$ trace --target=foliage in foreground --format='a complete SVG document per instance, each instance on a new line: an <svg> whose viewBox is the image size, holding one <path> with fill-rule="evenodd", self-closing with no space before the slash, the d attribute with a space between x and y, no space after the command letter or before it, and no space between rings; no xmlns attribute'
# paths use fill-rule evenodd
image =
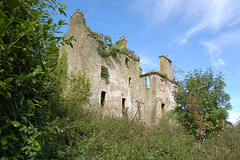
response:
<svg viewBox="0 0 240 160"><path fill-rule="evenodd" d="M159 124L153 128L147 127L144 123L129 121L122 119L110 117L102 117L101 114L89 110L81 109L81 118L75 121L66 121L58 119L54 122L61 126L60 131L54 134L54 139L45 143L43 149L39 155L38 159L172 159L237 159L240 152L240 135L234 132L232 128L228 128L225 132L222 132L217 136L210 137L202 143L196 141L194 135L185 134L184 128L174 122L167 116L161 119Z"/></svg>
<svg viewBox="0 0 240 160"><path fill-rule="evenodd" d="M229 95L225 93L224 88L226 85L224 81L221 73L215 76L212 70L208 69L205 73L201 70L196 70L193 72L188 74L185 79L181 82L179 87L174 96L175 100L179 107L176 108L176 112L178 113L178 119L181 124L185 127L188 132L196 136L197 139L203 139L207 136L214 132L220 131L224 130L224 124L228 116L228 112L227 111L231 109L230 99Z"/></svg>
<svg viewBox="0 0 240 160"><path fill-rule="evenodd" d="M1 141L0 154L2 159L34 159L37 152L41 150L41 147L37 139L41 134L41 128L49 120L46 116L48 111L48 96L53 90L49 84L50 78L50 74L56 65L58 54L58 47L59 43L64 41L61 37L57 37L55 33L59 33L61 26L65 24L63 20L59 20L58 23L54 23L52 17L55 14L59 12L65 15L64 9L66 9L64 4L58 3L54 0L2 0L0 3L0 86L0 97L1 101L0 106L0 133Z"/></svg>

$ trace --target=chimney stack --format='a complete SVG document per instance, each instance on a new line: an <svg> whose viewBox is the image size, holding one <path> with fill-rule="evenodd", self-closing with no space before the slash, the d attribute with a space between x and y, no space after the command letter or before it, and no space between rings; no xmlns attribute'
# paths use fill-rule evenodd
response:
<svg viewBox="0 0 240 160"><path fill-rule="evenodd" d="M71 28L75 26L82 25L83 25L84 20L84 16L82 12L78 9L71 15L69 28Z"/></svg>
<svg viewBox="0 0 240 160"><path fill-rule="evenodd" d="M159 56L160 66L160 72L163 74L167 75L168 79L173 80L173 74L172 65L172 61L165 56L164 55L160 55L162 56Z"/></svg>
<svg viewBox="0 0 240 160"><path fill-rule="evenodd" d="M124 48L128 49L126 48L128 48L128 43L124 36L120 37L119 36L119 41L123 41L120 43L122 45L119 47Z"/></svg>

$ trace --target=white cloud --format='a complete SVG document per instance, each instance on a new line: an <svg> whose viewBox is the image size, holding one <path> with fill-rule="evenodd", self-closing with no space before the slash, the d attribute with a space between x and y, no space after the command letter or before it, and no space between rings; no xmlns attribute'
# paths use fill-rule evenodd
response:
<svg viewBox="0 0 240 160"><path fill-rule="evenodd" d="M239 18L240 16L240 5L239 1L235 0L211 0L213 1L200 0L198 6L191 6L197 11L195 12L189 12L193 15L190 17L199 17L195 19L195 21L199 21L195 24L193 23L192 27L185 32L181 41L180 40L180 44L182 44L186 43L189 38L194 35L195 35L204 30L208 30L212 32L212 33L216 33L222 29L232 26L240 22ZM193 18L192 21L194 22Z"/></svg>
<svg viewBox="0 0 240 160"><path fill-rule="evenodd" d="M203 46L207 49L207 53L208 53L211 60L212 64L215 68L219 68L221 66L226 66L226 64L225 60L223 60L222 56L226 56L230 57L235 55L233 54L238 54L240 50L240 30L235 30L231 31L219 34L220 35L213 38L213 39L202 43ZM232 50L235 50L235 53L232 52Z"/></svg>
<svg viewBox="0 0 240 160"><path fill-rule="evenodd" d="M235 123L239 120L240 120L239 117L240 119L240 112L231 112L230 110L228 120L229 121L234 124Z"/></svg>
<svg viewBox="0 0 240 160"><path fill-rule="evenodd" d="M218 57L220 56L221 53L221 50L214 44L210 42L204 42L203 45L207 48L208 52L209 55L212 62L212 65L216 68L221 67L219 66L224 66L226 65L223 59Z"/></svg>
<svg viewBox="0 0 240 160"><path fill-rule="evenodd" d="M150 25L153 27L161 26L165 22L174 16L178 19L179 23L173 25L177 25L184 26L185 30L180 38L180 44L184 44L193 36L198 34L202 31L208 30L213 34L227 27L230 27L239 23L240 23L240 4L239 0L199 0L195 1L189 0L147 0L149 1L143 0L132 0L132 8L143 14L147 21L148 26Z"/></svg>
<svg viewBox="0 0 240 160"><path fill-rule="evenodd" d="M170 0L172 1L166 0L133 0L132 3L132 8L141 13L142 13L148 22L148 26L149 24L152 25L154 27L159 26L157 25L161 24L167 20L172 13L177 11L178 9L179 11L179 6L181 1L177 0Z"/></svg>
<svg viewBox="0 0 240 160"><path fill-rule="evenodd" d="M226 65L223 59L219 58L214 61L213 62L213 66L217 68L220 66L226 66Z"/></svg>
<svg viewBox="0 0 240 160"><path fill-rule="evenodd" d="M230 27L235 25L239 23L240 21L240 17L228 25Z"/></svg>

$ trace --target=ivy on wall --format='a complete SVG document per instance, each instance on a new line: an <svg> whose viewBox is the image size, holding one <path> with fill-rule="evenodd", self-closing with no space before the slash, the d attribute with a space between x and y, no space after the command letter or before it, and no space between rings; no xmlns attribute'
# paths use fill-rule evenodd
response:
<svg viewBox="0 0 240 160"><path fill-rule="evenodd" d="M98 48L97 46L98 51L102 54L100 55L104 57L112 56L116 57L117 53L120 51L118 47L115 45L103 43L105 42L101 39L98 39Z"/></svg>
<svg viewBox="0 0 240 160"><path fill-rule="evenodd" d="M123 48L121 47L123 44L122 40L117 41L115 44L112 44L112 40L110 36L103 35L102 33L98 33L93 31L92 32L90 28L85 26L86 29L89 34L97 40L98 44L97 48L100 53L102 57L106 57L111 56L116 57L117 53L121 53L129 57L135 61L140 61L140 58L138 56L134 55L134 51L131 51L131 50L127 48Z"/></svg>
<svg viewBox="0 0 240 160"><path fill-rule="evenodd" d="M110 82L109 81L109 75L108 68L104 66L101 66L101 78L105 79L106 83Z"/></svg>
<svg viewBox="0 0 240 160"><path fill-rule="evenodd" d="M125 63L126 67L129 67L129 60L130 62L129 58L125 58Z"/></svg>

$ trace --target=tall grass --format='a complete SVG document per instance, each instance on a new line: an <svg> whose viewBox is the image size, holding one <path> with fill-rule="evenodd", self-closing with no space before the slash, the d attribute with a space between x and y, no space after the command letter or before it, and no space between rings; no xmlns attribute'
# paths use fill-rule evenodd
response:
<svg viewBox="0 0 240 160"><path fill-rule="evenodd" d="M181 126L172 120L166 114L155 127L150 128L143 123L107 116L103 117L98 113L83 108L84 115L83 113L80 121L80 119L76 121L67 123L62 120L58 120L59 125L63 129L55 135L55 139L47 143L44 149L45 154L44 155L46 159L116 159L193 159L238 159L240 151L240 135L230 129L228 129L224 132L208 137L202 142L196 141L194 136L186 134L182 126ZM56 148L55 155L49 154L54 149Z"/></svg>

